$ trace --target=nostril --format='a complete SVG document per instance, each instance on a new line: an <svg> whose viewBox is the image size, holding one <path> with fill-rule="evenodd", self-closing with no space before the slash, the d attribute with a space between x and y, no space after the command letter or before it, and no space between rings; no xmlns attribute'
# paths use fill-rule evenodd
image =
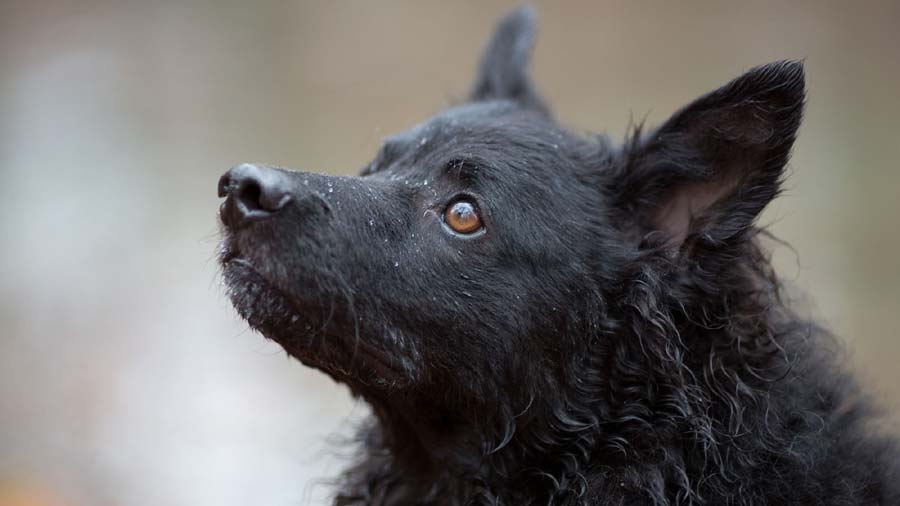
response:
<svg viewBox="0 0 900 506"><path fill-rule="evenodd" d="M241 183L236 198L241 201L248 210L262 210L264 207L261 200L262 190L259 183L253 180L246 180ZM266 210L274 210L272 209L264 209Z"/></svg>
<svg viewBox="0 0 900 506"><path fill-rule="evenodd" d="M248 164L242 164L233 168L221 177L218 184L218 193L220 197L227 197L226 206L232 211L229 211L238 222L265 218L284 207L291 199L290 189L291 185L289 180L283 172L276 169Z"/></svg>

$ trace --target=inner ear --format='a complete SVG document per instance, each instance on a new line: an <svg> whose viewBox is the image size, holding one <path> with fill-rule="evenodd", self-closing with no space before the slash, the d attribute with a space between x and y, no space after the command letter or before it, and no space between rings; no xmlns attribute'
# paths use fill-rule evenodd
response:
<svg viewBox="0 0 900 506"><path fill-rule="evenodd" d="M624 150L626 160L623 172L615 176L613 191L627 219L635 220L645 233L670 246L681 246L699 241L715 246L743 237L761 211L779 192L781 178L801 120L804 97L804 81L802 64L798 62L776 62L752 70L719 89L700 98L678 112L656 130L645 136L639 134Z"/></svg>
<svg viewBox="0 0 900 506"><path fill-rule="evenodd" d="M666 243L670 245L679 245L685 242L693 227L706 210L711 208L718 201L736 189L739 181L735 178L723 178L715 181L692 183L682 183L669 190L669 195L655 211L651 217L652 229L663 232Z"/></svg>
<svg viewBox="0 0 900 506"><path fill-rule="evenodd" d="M770 142L776 131L771 119L755 113L756 104L738 104L722 109L716 109L702 113L678 126L677 134L659 134L658 140L668 143L677 143L699 155L693 162L697 164L692 175L672 184L665 192L651 211L650 221L653 228L663 232L669 244L683 244L689 235L708 225L703 218L719 204L726 205L743 186L746 178L752 178L756 169L765 165ZM693 159L690 154L681 159L686 162Z"/></svg>

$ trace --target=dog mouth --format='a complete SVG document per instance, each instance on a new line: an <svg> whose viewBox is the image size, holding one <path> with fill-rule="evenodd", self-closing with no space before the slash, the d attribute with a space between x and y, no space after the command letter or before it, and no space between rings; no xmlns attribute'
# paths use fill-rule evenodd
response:
<svg viewBox="0 0 900 506"><path fill-rule="evenodd" d="M314 338L315 329L310 320L305 317L290 297L268 280L247 256L243 255L231 244L225 244L220 260L221 269L226 292L240 316L254 329L285 347L298 348L301 340Z"/></svg>
<svg viewBox="0 0 900 506"><path fill-rule="evenodd" d="M251 256L241 252L234 237L229 234L223 239L219 260L226 292L239 315L255 330L282 346L288 354L309 366L318 368L347 383L367 385L395 385L408 380L408 367L404 367L389 353L369 343L360 333L357 322L347 326L348 316L355 320L357 315L344 315L333 303L323 308L323 301L314 295L307 300L287 292L267 277Z"/></svg>

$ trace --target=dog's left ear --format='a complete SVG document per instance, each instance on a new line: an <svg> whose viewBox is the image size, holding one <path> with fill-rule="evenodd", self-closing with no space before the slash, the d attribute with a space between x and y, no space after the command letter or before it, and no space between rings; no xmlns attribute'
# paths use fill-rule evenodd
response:
<svg viewBox="0 0 900 506"><path fill-rule="evenodd" d="M752 227L755 218L779 192L782 175L801 120L804 101L804 75L802 62L782 61L755 68L724 86L700 98L678 112L654 132L646 135L637 134L625 147L619 172L612 176L610 194L624 219L636 224L651 243L687 249L699 244L714 248L741 240Z"/></svg>
<svg viewBox="0 0 900 506"><path fill-rule="evenodd" d="M500 19L490 40L483 53L475 82L470 93L470 100L475 101L498 99L512 100L523 106L546 113L548 109L535 91L527 72L528 63L535 36L536 15L533 8L527 6L518 8Z"/></svg>

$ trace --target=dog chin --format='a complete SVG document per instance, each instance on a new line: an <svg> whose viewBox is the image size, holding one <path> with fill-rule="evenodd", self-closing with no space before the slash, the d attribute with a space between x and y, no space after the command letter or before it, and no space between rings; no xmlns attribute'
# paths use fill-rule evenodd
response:
<svg viewBox="0 0 900 506"><path fill-rule="evenodd" d="M307 346L312 339L316 337L315 326L311 321L295 308L289 297L275 287L258 272L249 261L241 257L236 256L228 259L223 259L222 270L226 291L233 305L242 318L254 329L285 347L291 353Z"/></svg>
<svg viewBox="0 0 900 506"><path fill-rule="evenodd" d="M388 357L362 342L355 335L352 343L338 335L327 335L315 321L297 308L298 303L277 288L255 269L250 261L236 254L222 255L221 263L226 291L239 315L255 330L282 346L287 353L305 364L322 370L338 380L347 383L352 387L387 385L396 387L409 382L408 367L401 367Z"/></svg>

